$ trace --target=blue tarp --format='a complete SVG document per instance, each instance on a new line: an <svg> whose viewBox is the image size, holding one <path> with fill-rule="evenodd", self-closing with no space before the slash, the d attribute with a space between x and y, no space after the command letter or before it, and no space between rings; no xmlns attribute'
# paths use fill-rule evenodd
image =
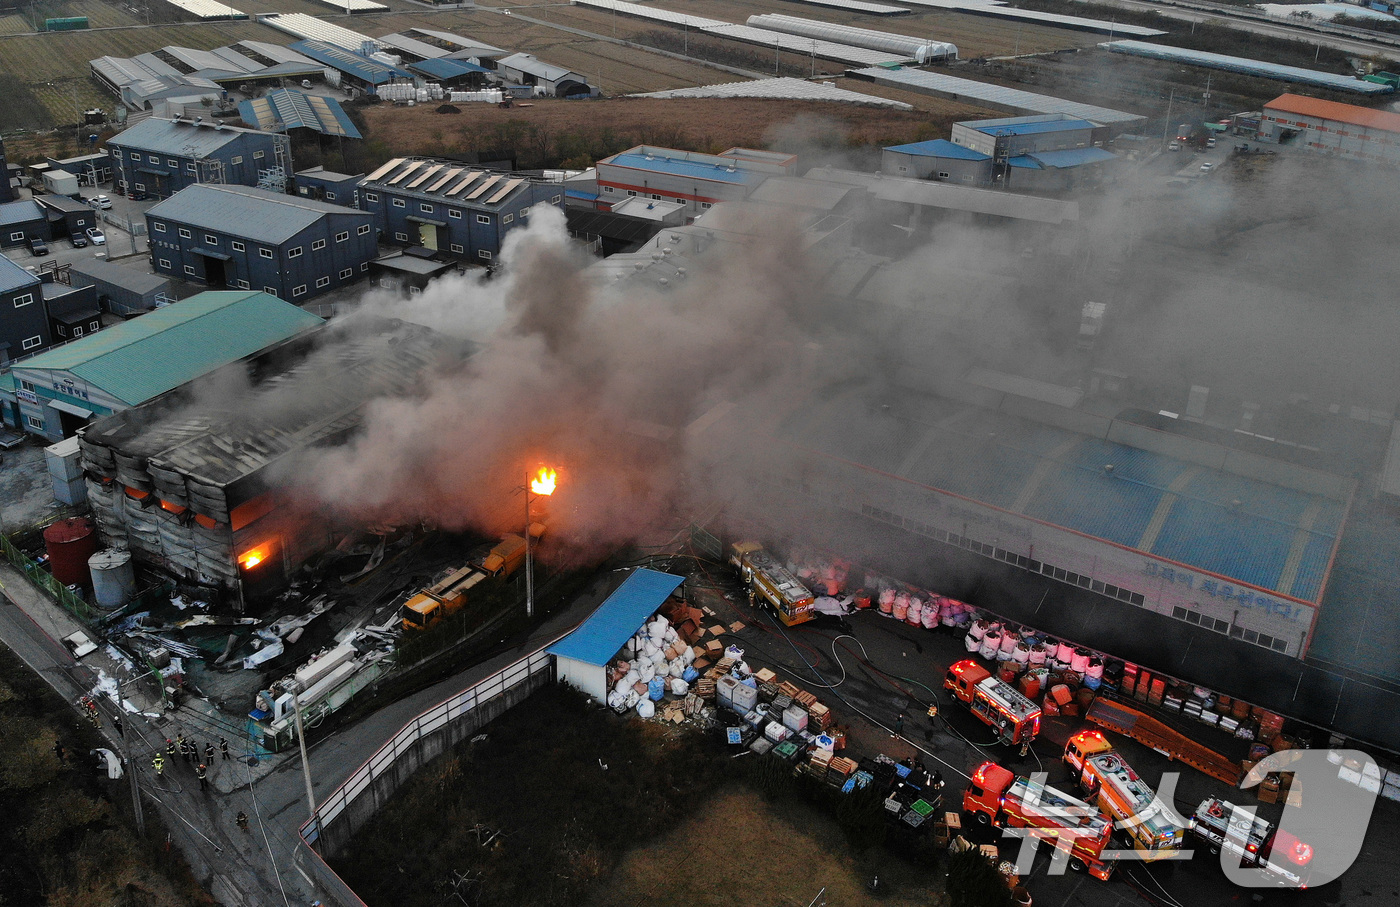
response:
<svg viewBox="0 0 1400 907"><path fill-rule="evenodd" d="M595 665L604 665L684 581L683 577L639 567L599 607L595 612L567 636L546 650L551 654Z"/></svg>

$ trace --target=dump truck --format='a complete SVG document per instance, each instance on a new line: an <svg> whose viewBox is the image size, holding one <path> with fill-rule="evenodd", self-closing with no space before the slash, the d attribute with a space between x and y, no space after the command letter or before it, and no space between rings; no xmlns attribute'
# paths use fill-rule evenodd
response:
<svg viewBox="0 0 1400 907"><path fill-rule="evenodd" d="M790 570L780 563L756 541L734 543L731 547L730 563L738 570L748 593L750 604L761 603L774 611L781 622L790 627L816 618L815 597Z"/></svg>
<svg viewBox="0 0 1400 907"><path fill-rule="evenodd" d="M457 570L447 572L432 584L410 598L402 607L402 625L405 630L419 630L428 628L459 610L466 603L468 591L485 579L488 575L475 565L468 565Z"/></svg>
<svg viewBox="0 0 1400 907"><path fill-rule="evenodd" d="M1308 866L1314 855L1312 847L1250 811L1217 797L1209 797L1201 802L1188 822L1190 831L1205 842L1212 854L1225 853L1238 860L1240 866L1259 869L1264 875L1283 887L1307 888Z"/></svg>
<svg viewBox="0 0 1400 907"><path fill-rule="evenodd" d="M1031 836L1066 851L1072 869L1088 872L1099 880L1107 880L1113 872L1113 864L1104 859L1104 851L1109 848L1114 825L1098 808L1058 790L1014 773L991 760L978 766L964 795L963 807L979 824L1002 828L1027 828Z"/></svg>
<svg viewBox="0 0 1400 907"><path fill-rule="evenodd" d="M526 554L526 540L522 535L508 534L486 555L482 562L481 569L490 576L508 577L516 571L524 562Z"/></svg>
<svg viewBox="0 0 1400 907"><path fill-rule="evenodd" d="M1238 763L1200 744L1162 722L1136 709L1100 696L1095 701L1086 714L1086 720L1133 739L1172 759L1178 760L1233 787L1239 784L1242 774Z"/></svg>
<svg viewBox="0 0 1400 907"><path fill-rule="evenodd" d="M945 674L944 686L978 718L996 731L999 743L1028 747L1039 733L1041 714L1039 707L1009 684L994 677L990 671L972 659L965 659L952 665Z"/></svg>
<svg viewBox="0 0 1400 907"><path fill-rule="evenodd" d="M1077 773L1080 786L1087 798L1113 817L1146 862L1175 857L1184 842L1185 829L1176 822L1151 785L1140 777L1099 731L1088 730L1072 735L1066 743L1063 759Z"/></svg>

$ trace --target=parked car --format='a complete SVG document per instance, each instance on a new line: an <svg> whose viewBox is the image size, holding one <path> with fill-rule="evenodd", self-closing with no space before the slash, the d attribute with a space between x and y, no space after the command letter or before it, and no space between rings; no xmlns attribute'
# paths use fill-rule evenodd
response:
<svg viewBox="0 0 1400 907"><path fill-rule="evenodd" d="M1213 163L1209 162L1204 162L1200 167L1201 172L1210 172L1213 168Z"/></svg>
<svg viewBox="0 0 1400 907"><path fill-rule="evenodd" d="M86 230L86 235L94 245L105 245L106 241L104 233L98 227L91 227Z"/></svg>
<svg viewBox="0 0 1400 907"><path fill-rule="evenodd" d="M88 246L88 239L81 233L74 233L70 235L71 245L75 248L82 248Z"/></svg>
<svg viewBox="0 0 1400 907"><path fill-rule="evenodd" d="M42 256L50 254L47 244L43 239L36 237L32 237L28 239L28 246L31 252L35 256Z"/></svg>
<svg viewBox="0 0 1400 907"><path fill-rule="evenodd" d="M1169 151L1174 152L1179 151L1181 146L1177 141L1173 141L1169 143L1168 148Z"/></svg>
<svg viewBox="0 0 1400 907"><path fill-rule="evenodd" d="M1215 138L1211 137L1206 140L1206 148L1212 148L1216 147L1217 142Z"/></svg>
<svg viewBox="0 0 1400 907"><path fill-rule="evenodd" d="M98 195L88 199L88 204L97 209L108 209L112 208L112 203L109 197L105 195Z"/></svg>

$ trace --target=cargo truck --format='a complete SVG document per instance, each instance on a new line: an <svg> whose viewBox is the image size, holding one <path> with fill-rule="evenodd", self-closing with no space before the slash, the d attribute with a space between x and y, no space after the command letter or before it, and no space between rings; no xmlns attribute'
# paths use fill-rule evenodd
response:
<svg viewBox="0 0 1400 907"><path fill-rule="evenodd" d="M1104 858L1104 851L1108 849L1114 826L1096 807L1053 788L1018 775L989 760L978 766L964 795L963 807L979 824L1002 828L1027 828L1030 835L1067 852L1071 869L1086 871L1100 880L1107 880L1113 872L1113 864Z"/></svg>
<svg viewBox="0 0 1400 907"><path fill-rule="evenodd" d="M1041 710L1037 705L1010 685L996 678L984 667L972 659L966 659L951 665L945 676L944 686L978 718L996 731L999 743L1029 747L1040 730Z"/></svg>
<svg viewBox="0 0 1400 907"><path fill-rule="evenodd" d="M1180 851L1186 830L1177 822L1149 784L1140 777L1099 731L1089 730L1072 735L1067 742L1063 757L1066 764L1078 774L1079 783L1087 798L1113 817L1146 862L1173 857Z"/></svg>
<svg viewBox="0 0 1400 907"><path fill-rule="evenodd" d="M1307 888L1308 865L1314 856L1312 847L1253 813L1217 797L1211 797L1202 801L1189 821L1189 830L1205 842L1212 854L1225 853L1238 860L1240 866L1259 869L1264 875L1283 887Z"/></svg>
<svg viewBox="0 0 1400 907"><path fill-rule="evenodd" d="M468 591L487 578L487 574L473 564L456 570L449 572L428 587L411 597L402 607L402 625L405 630L416 630L427 629L459 610L466 603Z"/></svg>
<svg viewBox="0 0 1400 907"><path fill-rule="evenodd" d="M510 534L503 537L499 543L491 550L483 560L481 568L485 573L491 576L508 577L523 564L526 554L526 541L524 537L516 534Z"/></svg>
<svg viewBox="0 0 1400 907"><path fill-rule="evenodd" d="M816 616L814 595L797 578L794 574L779 562L757 542L748 541L732 544L730 563L738 569L752 605L759 602L772 609L783 624L793 626L812 620Z"/></svg>

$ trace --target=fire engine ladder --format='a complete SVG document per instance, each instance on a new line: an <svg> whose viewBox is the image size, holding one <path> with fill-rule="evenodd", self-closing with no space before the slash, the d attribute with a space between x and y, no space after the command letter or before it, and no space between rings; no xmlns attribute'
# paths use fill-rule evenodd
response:
<svg viewBox="0 0 1400 907"><path fill-rule="evenodd" d="M1086 715L1087 720L1137 741L1204 773L1234 786L1238 785L1243 772L1238 765L1226 757L1200 744L1162 722L1140 711L1098 696Z"/></svg>

